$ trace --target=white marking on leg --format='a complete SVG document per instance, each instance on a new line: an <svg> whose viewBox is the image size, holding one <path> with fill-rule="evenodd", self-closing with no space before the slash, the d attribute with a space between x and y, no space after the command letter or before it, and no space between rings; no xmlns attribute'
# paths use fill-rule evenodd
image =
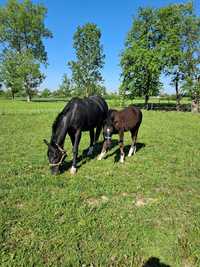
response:
<svg viewBox="0 0 200 267"><path fill-rule="evenodd" d="M102 153L98 156L97 160L102 160L106 153L106 150L105 152L100 152Z"/></svg>
<svg viewBox="0 0 200 267"><path fill-rule="evenodd" d="M87 157L88 156L92 155L94 148L92 145L90 148L89 146L89 149L87 153Z"/></svg>
<svg viewBox="0 0 200 267"><path fill-rule="evenodd" d="M120 157L120 163L124 163L124 159L125 155L123 154L121 154Z"/></svg>
<svg viewBox="0 0 200 267"><path fill-rule="evenodd" d="M128 157L131 157L133 153L134 155L136 152L136 146L131 146L130 151L129 149Z"/></svg>
<svg viewBox="0 0 200 267"><path fill-rule="evenodd" d="M132 145L129 151L128 156L129 157L131 157L134 149L133 149Z"/></svg>
<svg viewBox="0 0 200 267"><path fill-rule="evenodd" d="M70 170L70 172L73 176L76 172L76 169L73 165Z"/></svg>

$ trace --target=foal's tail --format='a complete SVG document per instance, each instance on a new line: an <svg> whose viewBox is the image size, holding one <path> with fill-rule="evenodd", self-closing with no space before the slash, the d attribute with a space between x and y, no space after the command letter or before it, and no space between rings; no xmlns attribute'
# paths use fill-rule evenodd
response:
<svg viewBox="0 0 200 267"><path fill-rule="evenodd" d="M142 121L143 115L141 109L135 106L131 105L130 106L135 114L136 114L137 122L137 124L139 127Z"/></svg>

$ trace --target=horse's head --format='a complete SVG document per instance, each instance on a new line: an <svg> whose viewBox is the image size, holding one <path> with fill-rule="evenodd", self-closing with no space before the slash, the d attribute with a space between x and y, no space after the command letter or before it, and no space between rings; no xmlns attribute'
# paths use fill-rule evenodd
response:
<svg viewBox="0 0 200 267"><path fill-rule="evenodd" d="M53 142L52 141L50 145L46 139L44 139L44 142L48 147L47 155L49 160L49 164L51 171L51 173L55 175L59 173L59 168L62 163L64 160L66 156L66 151L57 144Z"/></svg>

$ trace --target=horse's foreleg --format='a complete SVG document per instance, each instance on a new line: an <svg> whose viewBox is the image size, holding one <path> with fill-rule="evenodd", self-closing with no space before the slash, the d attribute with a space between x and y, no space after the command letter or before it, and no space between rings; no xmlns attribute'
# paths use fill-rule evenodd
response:
<svg viewBox="0 0 200 267"><path fill-rule="evenodd" d="M136 152L136 143L138 131L138 127L136 130L132 131L131 132L132 142L128 155L128 157L131 157L133 153L134 155Z"/></svg>
<svg viewBox="0 0 200 267"><path fill-rule="evenodd" d="M88 156L92 155L94 147L94 129L91 129L90 132L90 144L87 154Z"/></svg>
<svg viewBox="0 0 200 267"><path fill-rule="evenodd" d="M120 154L120 162L123 163L124 161L125 156L124 149L123 138L124 140L124 131L120 131L119 134L119 140Z"/></svg>
<svg viewBox="0 0 200 267"><path fill-rule="evenodd" d="M71 140L72 146L73 147L74 146L75 138L75 134L74 134L70 132L68 133L69 135ZM73 153L73 148L72 151Z"/></svg>
<svg viewBox="0 0 200 267"><path fill-rule="evenodd" d="M81 137L81 130L77 130L75 134L75 139L73 147L73 161L72 166L70 170L70 172L71 174L75 174L76 172L76 164L78 152L78 148Z"/></svg>
<svg viewBox="0 0 200 267"><path fill-rule="evenodd" d="M106 153L107 147L108 147L106 139L103 144L102 150L100 154L97 158L97 160L102 160Z"/></svg>

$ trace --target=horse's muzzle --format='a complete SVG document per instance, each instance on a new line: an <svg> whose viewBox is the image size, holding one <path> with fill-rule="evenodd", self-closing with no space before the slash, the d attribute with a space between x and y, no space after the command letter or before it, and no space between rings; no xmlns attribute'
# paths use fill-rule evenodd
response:
<svg viewBox="0 0 200 267"><path fill-rule="evenodd" d="M55 166L50 168L51 170L51 174L54 175L58 175L60 173L59 166Z"/></svg>
<svg viewBox="0 0 200 267"><path fill-rule="evenodd" d="M105 138L106 140L106 144L108 148L110 148L112 143L112 139L110 138Z"/></svg>

